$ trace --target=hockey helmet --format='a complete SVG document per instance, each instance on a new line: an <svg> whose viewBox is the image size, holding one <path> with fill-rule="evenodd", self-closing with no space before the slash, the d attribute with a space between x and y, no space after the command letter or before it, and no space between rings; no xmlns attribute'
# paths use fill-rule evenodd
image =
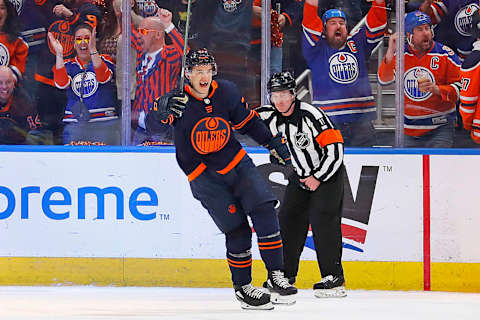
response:
<svg viewBox="0 0 480 320"><path fill-rule="evenodd" d="M194 50L189 52L186 57L186 70L187 72L191 72L193 68L193 67L201 65L212 65L213 76L217 75L217 64L216 66L215 58L209 53L207 49L203 48L203 49Z"/></svg>
<svg viewBox="0 0 480 320"><path fill-rule="evenodd" d="M267 85L267 88L269 92L273 92L287 90L294 90L296 87L296 82L293 76L290 72L286 71L285 72L281 72L273 74L270 79Z"/></svg>
<svg viewBox="0 0 480 320"><path fill-rule="evenodd" d="M417 10L409 13L405 16L405 23L404 28L406 33L414 34L413 33L413 28L426 24L428 24L430 27L432 23L430 17L426 14L422 12Z"/></svg>
<svg viewBox="0 0 480 320"><path fill-rule="evenodd" d="M325 25L327 21L328 20L332 18L337 18L335 17L343 18L345 21L346 24L347 20L345 13L342 10L338 9L329 9L323 14L322 19L323 25Z"/></svg>

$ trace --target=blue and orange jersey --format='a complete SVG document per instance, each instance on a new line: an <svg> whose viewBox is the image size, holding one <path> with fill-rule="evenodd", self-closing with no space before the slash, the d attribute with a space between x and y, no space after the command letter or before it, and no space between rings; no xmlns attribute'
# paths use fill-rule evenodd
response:
<svg viewBox="0 0 480 320"><path fill-rule="evenodd" d="M470 31L471 27L473 14L480 8L478 0L437 0L432 3L430 7L426 9L426 13L430 16L433 24L437 24L435 31L435 40L451 47L463 60L472 50L472 45L475 40Z"/></svg>
<svg viewBox="0 0 480 320"><path fill-rule="evenodd" d="M181 65L182 61L184 41L181 34L172 25L165 30L172 41L172 45L165 45L161 51L156 55L153 63L153 67L149 69L146 73L142 72L142 65L145 55L140 44L140 37L138 33L134 28L132 23L132 34L131 38L132 44L137 53L136 78L136 89L135 100L133 106L133 111L135 115L143 111L146 113L152 107L154 100L176 88L180 77Z"/></svg>
<svg viewBox="0 0 480 320"><path fill-rule="evenodd" d="M405 51L404 96L405 96L404 115L404 122L405 134L412 136L420 136L447 123L455 118L456 103L459 97L460 79L459 75L461 62L456 54L449 47L437 42L433 42L431 48L421 56L406 44ZM396 59L394 58L388 65L384 59L378 71L378 77L380 84L385 85L392 83L395 79L395 71ZM427 78L439 87L441 95L437 95L430 92L423 92L418 89L418 80L422 78Z"/></svg>
<svg viewBox="0 0 480 320"><path fill-rule="evenodd" d="M76 122L71 111L71 107L79 100L81 96L90 113L91 122L109 120L119 118L115 111L114 90L113 84L111 80L115 70L115 66L111 58L107 55L101 55L102 63L99 68L94 68L93 63L85 64L77 57L65 60L65 66L60 69L53 68L55 86L60 89L68 89L67 94L68 100L63 122ZM82 87L82 78L83 80L83 90Z"/></svg>
<svg viewBox="0 0 480 320"><path fill-rule="evenodd" d="M367 16L365 25L355 32L348 36L345 46L337 50L331 47L322 33L323 29L322 21L317 12L317 7L308 3L304 4L303 19L303 54L309 67L312 71L313 100L312 104L321 108L333 122L338 123L352 122L361 119L376 119L376 105L368 79L367 60L375 47L383 38L387 20L386 15L385 2L384 4L372 6Z"/></svg>
<svg viewBox="0 0 480 320"><path fill-rule="evenodd" d="M242 134L247 134L260 144L265 146L273 136L266 126L258 116L255 111L248 109L245 101L234 83L224 80L212 81L209 96L203 99L196 97L187 84L184 88L189 99L182 117L173 121L177 161L181 168L191 181L197 177L207 168L221 174L226 174L238 164L246 154L246 152L235 137L234 130Z"/></svg>
<svg viewBox="0 0 480 320"><path fill-rule="evenodd" d="M480 88L479 84L480 78L480 41L478 41L473 44L473 51L465 60L462 65L460 72L461 79L460 104L460 113L462 117L463 125L465 129L470 131L473 141L480 144L480 111L479 102Z"/></svg>
<svg viewBox="0 0 480 320"><path fill-rule="evenodd" d="M7 35L4 33L0 33L0 65L7 66L12 70L17 81L21 80L23 75L25 71L26 62L29 49L27 43L20 38L16 38L15 41L11 42L8 39Z"/></svg>

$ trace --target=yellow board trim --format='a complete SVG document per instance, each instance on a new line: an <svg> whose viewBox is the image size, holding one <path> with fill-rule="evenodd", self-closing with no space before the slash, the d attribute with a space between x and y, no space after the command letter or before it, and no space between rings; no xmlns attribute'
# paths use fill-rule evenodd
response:
<svg viewBox="0 0 480 320"><path fill-rule="evenodd" d="M161 286L184 287L231 287L230 273L226 261L222 259L154 259L132 258L59 258L37 257L0 257L0 285L87 285L110 286ZM375 262L347 261L343 262L346 278L347 289L388 290L423 290L423 262ZM441 291L480 292L480 264L442 263L432 263L431 290ZM301 261L297 287L307 289L312 287L314 283L320 280L320 275L316 261ZM262 261L254 261L252 272L255 285L260 286L267 275Z"/></svg>

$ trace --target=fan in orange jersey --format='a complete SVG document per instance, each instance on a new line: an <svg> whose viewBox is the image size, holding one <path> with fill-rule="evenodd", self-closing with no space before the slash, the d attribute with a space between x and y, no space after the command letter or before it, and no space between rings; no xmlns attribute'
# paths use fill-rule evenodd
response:
<svg viewBox="0 0 480 320"><path fill-rule="evenodd" d="M419 11L409 12L405 18L405 30L408 43L405 47L405 71L403 76L405 101L404 110L405 147L449 148L453 146L456 114L455 109L459 94L460 80L459 73L460 61L457 55L448 47L440 43L433 41L433 33L431 27L431 20L429 16ZM393 82L395 77L395 55L397 34L395 34L390 38L387 52L378 72L379 82L383 85Z"/></svg>
<svg viewBox="0 0 480 320"><path fill-rule="evenodd" d="M17 13L12 3L4 0L0 0L0 65L9 67L13 72L16 83L17 82L22 79L23 74L25 70L26 61L28 53L28 45L19 37L20 31L19 23Z"/></svg>
<svg viewBox="0 0 480 320"><path fill-rule="evenodd" d="M470 132L471 138L476 144L480 144L480 108L478 108L480 89L479 83L480 79L480 15L477 10L472 19L473 20L471 32L477 40L473 44L473 50L471 54L467 56L462 65L460 73L462 86L460 96L460 112L463 122L463 127Z"/></svg>

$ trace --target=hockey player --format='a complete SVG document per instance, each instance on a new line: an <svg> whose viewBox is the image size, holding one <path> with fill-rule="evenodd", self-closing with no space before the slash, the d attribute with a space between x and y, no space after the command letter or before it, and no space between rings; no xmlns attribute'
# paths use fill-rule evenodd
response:
<svg viewBox="0 0 480 320"><path fill-rule="evenodd" d="M480 92L480 16L478 10L473 16L473 22L471 31L476 40L473 45L473 50L471 54L467 56L462 65L460 72L461 79L460 106L460 112L463 122L463 127L470 132L471 138L477 147L480 142L480 109L478 106L479 101L478 98Z"/></svg>
<svg viewBox="0 0 480 320"><path fill-rule="evenodd" d="M283 266L282 243L277 216L274 208L275 198L269 186L257 170L252 161L235 137L232 130L248 134L260 144L276 151L281 161L289 161L288 149L282 142L281 137L274 137L255 112L248 109L244 100L233 83L223 80L211 80L217 71L214 57L205 49L190 52L186 59L186 76L190 83L185 86L185 94L180 96L168 94L157 99L152 110L147 117L147 126L156 121L165 121L173 125L177 162L188 178L193 196L205 207L217 226L226 235L227 261L231 272L235 295L244 309L273 309L272 303L294 303L297 289L288 283L282 272ZM252 286L251 269L252 262L251 245L252 232L247 220L247 214L251 218L257 237L261 256L268 271L268 278L272 284L275 297Z"/></svg>
<svg viewBox="0 0 480 320"><path fill-rule="evenodd" d="M291 155L294 171L289 178L288 184L279 214L281 235L284 242L285 276L293 284L298 272L300 256L303 249L310 223L312 228L317 259L322 278L320 282L313 285L315 296L320 298L327 297L346 297L344 274L341 262L342 250L341 219L344 189L343 140L342 136L322 110L295 98L295 78L288 72L274 74L268 84L272 104L256 110L274 135L281 135L285 137ZM270 278L263 285L271 289Z"/></svg>
<svg viewBox="0 0 480 320"><path fill-rule="evenodd" d="M408 43L405 47L405 72L403 76L405 101L404 113L405 143L405 147L450 148L453 144L455 123L456 117L455 110L457 101L459 97L459 75L460 61L457 55L448 47L440 43L433 41L433 33L431 27L431 20L429 16L419 11L414 11L407 14L405 18L405 30ZM389 46L378 72L379 82L383 85L388 84L394 81L396 34L389 39Z"/></svg>
<svg viewBox="0 0 480 320"><path fill-rule="evenodd" d="M376 0L367 15L366 22L358 31L349 35L346 26L346 16L341 10L333 9L326 11L320 20L317 13L318 7L323 7L323 1L315 0L306 0L304 7L303 26L303 53L307 63L312 72L313 99L312 104L323 109L344 136L346 146L368 147L376 143L375 132L372 122L376 117L376 107L368 77L367 60L375 46L382 41L387 20L384 0Z"/></svg>

